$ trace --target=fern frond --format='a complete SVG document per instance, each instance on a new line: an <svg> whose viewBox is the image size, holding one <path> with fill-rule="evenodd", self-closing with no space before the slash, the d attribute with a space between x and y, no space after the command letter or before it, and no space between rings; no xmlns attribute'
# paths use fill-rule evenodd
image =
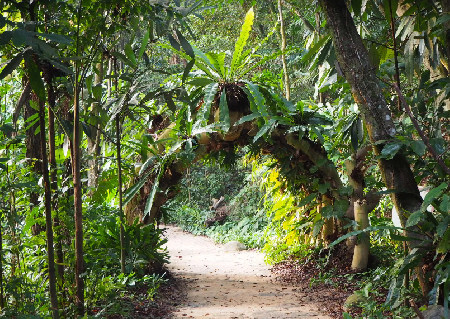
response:
<svg viewBox="0 0 450 319"><path fill-rule="evenodd" d="M235 49L233 55L230 69L229 76L232 77L236 68L238 67L238 63L241 59L241 55L249 37L250 31L251 31L254 19L254 13L253 8L250 8L246 15L244 23L241 30L240 35L235 45Z"/></svg>

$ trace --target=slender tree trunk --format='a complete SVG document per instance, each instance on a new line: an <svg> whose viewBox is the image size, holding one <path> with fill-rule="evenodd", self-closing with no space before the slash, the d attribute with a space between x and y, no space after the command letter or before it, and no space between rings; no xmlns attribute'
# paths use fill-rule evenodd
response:
<svg viewBox="0 0 450 319"><path fill-rule="evenodd" d="M47 244L48 266L49 286L50 296L53 318L59 318L58 302L56 288L56 278L54 260L53 234L52 223L52 218L51 214L52 210L51 205L51 191L46 148L45 123L45 106L44 101L39 100L39 118L40 128L41 148L42 158L43 174L44 190L45 204L46 226Z"/></svg>
<svg viewBox="0 0 450 319"><path fill-rule="evenodd" d="M52 207L56 214L53 221L55 231L57 234L60 225L60 222L57 211L58 207L58 203L56 199L56 191L58 187L57 176L56 156L55 135L55 128L54 124L55 120L55 114L54 116L56 94L54 91L51 80L47 82L48 86L48 102L49 106L48 110L49 144L49 149L50 177L50 182L51 188L54 192L53 195L54 197L52 203L53 203ZM56 244L57 265L58 275L60 285L60 289L63 293L63 301L64 299L65 293L63 288L64 278L63 253L62 249L62 245L61 241L60 236L57 235Z"/></svg>
<svg viewBox="0 0 450 319"><path fill-rule="evenodd" d="M99 172L99 166L98 162L100 138L101 124L97 124L91 128L91 137L87 136L88 144L88 154L92 157L88 162L89 167L88 174L88 188L96 188L98 184ZM101 63L97 63L97 67L98 73L95 74L95 79L94 84L97 85L101 84L103 80L103 66L102 55L100 55ZM101 99L99 99L92 104L92 113L94 117L99 115L101 107Z"/></svg>
<svg viewBox="0 0 450 319"><path fill-rule="evenodd" d="M120 146L121 141L120 134L121 136L120 129L120 112L116 118L116 130L117 152L118 178L118 182L119 204L120 228L120 234L121 256L121 269L122 273L125 273L125 250L124 229L124 217L122 203L122 181L121 158L121 144Z"/></svg>
<svg viewBox="0 0 450 319"><path fill-rule="evenodd" d="M75 75L74 118L73 132L72 163L73 173L74 195L74 208L75 230L75 252L76 264L75 271L76 293L76 304L79 316L84 316L84 285L83 278L80 276L83 272L84 267L83 252L83 227L82 220L83 216L82 207L82 203L81 170L81 163L80 159L81 155L80 143L81 145L80 123L79 104L80 82L80 65L79 61L76 61ZM77 41L76 45L77 57L79 54L80 48L79 37L80 39L79 29L81 17L82 3L81 1L78 10L78 20Z"/></svg>
<svg viewBox="0 0 450 319"><path fill-rule="evenodd" d="M278 0L278 7L280 24L281 46L282 56L281 54L283 69L284 77L285 95L287 100L290 100L290 83L289 76L287 68L285 53L286 47L286 39L284 22L282 8L282 0Z"/></svg>

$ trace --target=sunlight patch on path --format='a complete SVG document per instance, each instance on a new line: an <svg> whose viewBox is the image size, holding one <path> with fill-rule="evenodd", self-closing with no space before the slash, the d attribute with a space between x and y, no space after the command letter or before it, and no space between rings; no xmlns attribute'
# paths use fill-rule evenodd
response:
<svg viewBox="0 0 450 319"><path fill-rule="evenodd" d="M237 319L246 318L262 319L279 318L312 318L327 319L331 317L320 315L316 310L317 304L306 304L299 301L300 295L305 295L293 287L287 287L270 281L271 274L269 268L264 262L264 254L254 251L224 252L222 245L216 245L208 238L189 234L176 227L167 226L166 235L169 239L167 245L171 259L168 267L173 274L188 280L188 299L174 314L174 318L233 318Z"/></svg>

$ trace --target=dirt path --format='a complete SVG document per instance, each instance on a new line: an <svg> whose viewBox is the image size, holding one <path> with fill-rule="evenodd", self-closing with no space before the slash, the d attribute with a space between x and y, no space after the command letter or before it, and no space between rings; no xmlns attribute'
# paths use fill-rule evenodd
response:
<svg viewBox="0 0 450 319"><path fill-rule="evenodd" d="M264 319L277 318L320 318L327 319L331 317L318 314L318 305L303 301L308 300L308 296L300 291L295 287L285 287L278 283L272 283L270 279L271 274L268 266L264 264L264 254L255 251L225 252L222 245L216 245L209 238L191 235L175 227L167 226L166 234L169 240L167 246L171 258L171 262L168 267L174 275L185 279L189 283L187 288L188 294L187 299L174 315L175 318L227 318L231 319L252 318Z"/></svg>

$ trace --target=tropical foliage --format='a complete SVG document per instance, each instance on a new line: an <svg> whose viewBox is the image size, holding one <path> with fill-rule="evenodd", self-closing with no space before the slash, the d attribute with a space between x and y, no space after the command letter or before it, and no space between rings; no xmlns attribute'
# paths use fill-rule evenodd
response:
<svg viewBox="0 0 450 319"><path fill-rule="evenodd" d="M0 2L0 307L4 317L37 316L70 317L122 312L117 296L136 283L147 287L152 299L158 286L165 281L163 264L169 262L159 221L174 222L189 231L210 236L221 242L235 239L264 250L268 262L276 263L292 257L315 258L345 245L349 246L353 272L369 272L359 293L369 300L382 288L369 282L376 277L389 287L384 306L368 301L362 316L401 315L405 299L422 305L443 304L448 317L449 283L449 173L449 92L450 26L448 1L402 1L356 0L284 1L282 8L264 1L166 0L136 4L130 1L62 1ZM212 199L223 196L227 205L226 218L210 225ZM243 18L238 25L232 12ZM389 264L387 254L398 261ZM316 280L329 280L323 273Z"/></svg>

